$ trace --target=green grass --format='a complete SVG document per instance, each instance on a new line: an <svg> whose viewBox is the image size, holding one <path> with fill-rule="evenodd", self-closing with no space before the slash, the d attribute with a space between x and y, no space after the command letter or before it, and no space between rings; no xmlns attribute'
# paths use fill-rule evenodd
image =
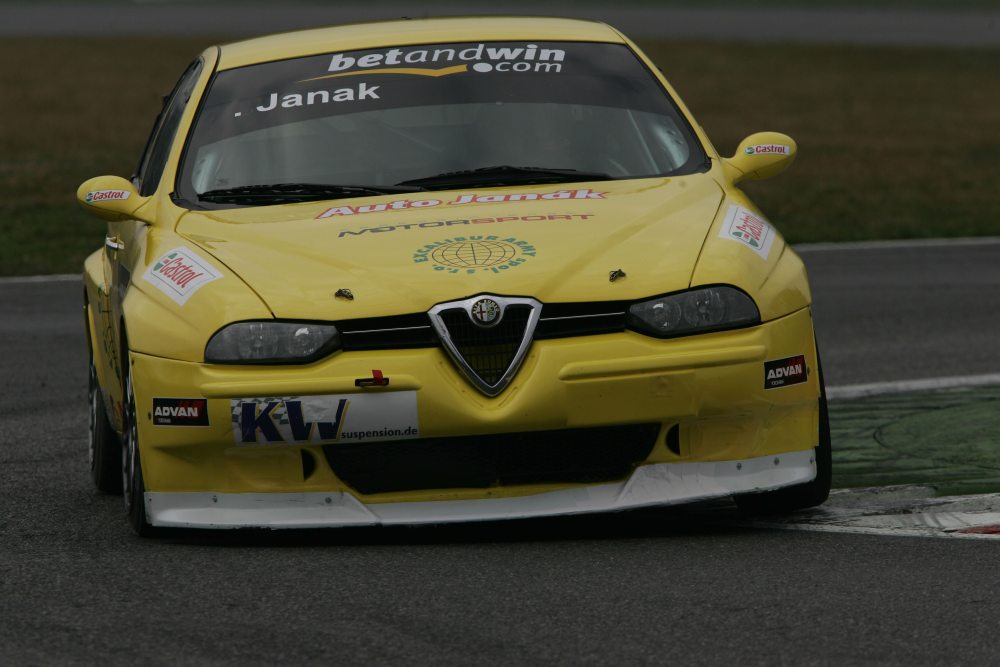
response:
<svg viewBox="0 0 1000 667"><path fill-rule="evenodd" d="M799 157L791 170L769 181L747 184L747 190L791 242L1000 234L1000 200L996 192L1000 168L1000 86L996 86L1000 51L874 47L645 43L641 45L659 63L720 150L730 154L743 136L759 130L781 130L799 142ZM130 175L162 99L186 64L212 40L171 38L126 39L70 38L43 41L33 38L5 38L0 44L0 84L4 104L0 134L0 276L79 271L83 257L101 244L105 224L80 212L75 202L75 189L84 179L103 173Z"/></svg>
<svg viewBox="0 0 1000 667"><path fill-rule="evenodd" d="M75 194L78 184L90 177L103 174L131 175L163 99L188 63L207 45L206 40L162 39L111 40L92 38L64 38L57 40L5 37L0 43L0 56L5 64L0 70L0 89L3 93L3 114L0 123L0 275L14 275L79 272L85 256L102 245L106 223L84 214L76 202Z"/></svg>
<svg viewBox="0 0 1000 667"><path fill-rule="evenodd" d="M840 488L917 484L934 486L940 496L1000 492L1000 450L996 443L996 434L1000 426L1000 387L874 396L860 399L830 401L830 410L833 450L833 485Z"/></svg>
<svg viewBox="0 0 1000 667"><path fill-rule="evenodd" d="M721 152L730 155L741 138L756 130L778 130L790 134L799 144L798 160L789 171L769 181L746 184L747 191L792 242L990 235L1000 233L1000 204L995 191L1000 169L1000 86L996 85L1000 51L914 48L822 46L780 46L643 45L668 76Z"/></svg>

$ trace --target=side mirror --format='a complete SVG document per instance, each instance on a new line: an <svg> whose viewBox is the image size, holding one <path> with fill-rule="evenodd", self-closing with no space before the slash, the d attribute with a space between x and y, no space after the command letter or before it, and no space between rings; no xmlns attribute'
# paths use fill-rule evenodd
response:
<svg viewBox="0 0 1000 667"><path fill-rule="evenodd" d="M81 184L77 191L77 198L80 205L88 212L103 219L114 221L130 218L138 208L147 201L149 197L140 197L137 190L131 182L121 177L115 176L100 176L90 179Z"/></svg>
<svg viewBox="0 0 1000 667"><path fill-rule="evenodd" d="M742 141L733 157L723 159L724 170L734 184L743 180L756 180L769 178L787 169L794 160L797 153L797 143L786 134L775 132L759 132L749 136Z"/></svg>

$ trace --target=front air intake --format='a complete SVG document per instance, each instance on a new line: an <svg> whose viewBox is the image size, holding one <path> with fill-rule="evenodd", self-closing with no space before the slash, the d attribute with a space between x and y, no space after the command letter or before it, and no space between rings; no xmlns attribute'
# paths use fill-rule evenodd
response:
<svg viewBox="0 0 1000 667"><path fill-rule="evenodd" d="M541 304L534 299L482 295L465 300L440 304L429 310L431 322L446 351L461 372L475 387L488 396L496 396L509 384L528 351L541 309Z"/></svg>

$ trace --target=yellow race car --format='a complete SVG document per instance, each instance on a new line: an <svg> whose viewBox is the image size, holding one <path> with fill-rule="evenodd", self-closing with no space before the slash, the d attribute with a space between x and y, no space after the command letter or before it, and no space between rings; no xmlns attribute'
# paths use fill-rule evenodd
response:
<svg viewBox="0 0 1000 667"><path fill-rule="evenodd" d="M85 260L85 309L90 355L90 452L93 481L102 492L123 493L130 526L143 535L156 527L285 528L487 520L617 510L730 496L751 512L786 511L823 503L830 486L830 441L808 284L802 261L736 185L741 180L771 177L793 162L797 144L787 135L765 131L746 138L732 157L721 157L654 64L625 36L603 23L539 18L452 18L375 23L289 33L208 48L188 67L167 99L132 179L104 175L84 182L76 193L82 208L108 221L105 246Z"/></svg>

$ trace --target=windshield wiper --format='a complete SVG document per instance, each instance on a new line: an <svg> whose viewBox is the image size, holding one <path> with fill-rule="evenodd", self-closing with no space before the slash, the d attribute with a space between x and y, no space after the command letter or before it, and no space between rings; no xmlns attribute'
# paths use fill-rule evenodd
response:
<svg viewBox="0 0 1000 667"><path fill-rule="evenodd" d="M510 185L608 180L613 180L612 176L605 173L580 171L572 169L533 167L522 167L507 165L500 165L474 169L446 172L432 176L402 181L396 184L400 186L418 186L430 189L460 186L499 186Z"/></svg>
<svg viewBox="0 0 1000 667"><path fill-rule="evenodd" d="M304 183L279 183L248 185L207 191L198 195L199 200L217 203L230 203L256 205L302 202L362 196L421 191L425 189L418 186L333 185Z"/></svg>

